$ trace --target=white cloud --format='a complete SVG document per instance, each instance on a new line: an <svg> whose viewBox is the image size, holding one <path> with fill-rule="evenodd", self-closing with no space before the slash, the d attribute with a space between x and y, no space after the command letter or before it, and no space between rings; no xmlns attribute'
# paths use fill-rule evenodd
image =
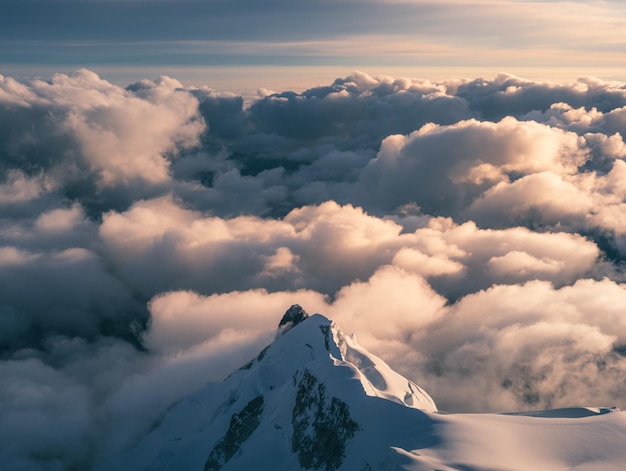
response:
<svg viewBox="0 0 626 471"><path fill-rule="evenodd" d="M45 170L53 182L70 183L86 176L83 172L93 173L101 187L127 185L134 181L155 184L169 181L169 161L165 154L175 154L179 147L196 145L204 126L198 114L198 102L192 95L182 90L179 82L165 77L152 81L142 81L132 90L121 88L102 79L92 72L82 69L71 75L56 74L49 82L38 80L17 86L11 79L0 83L3 92L2 113L12 113L15 119L7 124L2 144L10 156ZM21 126L22 120L30 122L30 126Z"/></svg>
<svg viewBox="0 0 626 471"><path fill-rule="evenodd" d="M556 290L548 283L535 281L523 285L499 286L467 296L450 308L444 319L420 336L422 350L430 352L431 357L423 366L434 390L441 391L452 408L459 408L471 401L475 410L561 407L566 404L584 404L617 400L624 387L621 379L626 361L612 350L614 345L623 346L624 330L616 307L626 295L624 287L608 280L599 281L581 280L573 285Z"/></svg>
<svg viewBox="0 0 626 471"><path fill-rule="evenodd" d="M558 174L573 174L587 159L583 139L572 133L568 133L533 122L520 122L513 118L505 118L497 123L470 121L464 121L448 126L427 125L407 136L398 135L387 137L382 143L378 156L369 162L363 173L362 184L370 196L369 203L391 209L407 202L414 201L425 207L428 211L443 211L454 214L465 205L469 204L486 189L497 184L506 184L514 175L530 175L539 172L552 171Z"/></svg>
<svg viewBox="0 0 626 471"><path fill-rule="evenodd" d="M46 183L44 178L30 178L18 170L10 170L7 174L7 179L6 183L0 185L0 206L8 206L30 201L39 197L48 190Z"/></svg>
<svg viewBox="0 0 626 471"><path fill-rule="evenodd" d="M511 183L507 182L501 182L483 193L467 210L468 215L487 225L508 225L529 219L540 222L549 223L575 223L591 211L593 207L592 197L559 175L551 172L541 172L526 176Z"/></svg>

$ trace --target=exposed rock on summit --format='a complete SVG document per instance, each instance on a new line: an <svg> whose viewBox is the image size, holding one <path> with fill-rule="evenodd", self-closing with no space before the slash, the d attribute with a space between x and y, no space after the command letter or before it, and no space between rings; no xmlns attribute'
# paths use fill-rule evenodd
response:
<svg viewBox="0 0 626 471"><path fill-rule="evenodd" d="M278 335L281 335L295 326L299 324L309 317L309 314L298 304L294 304L286 311L279 323L278 329Z"/></svg>

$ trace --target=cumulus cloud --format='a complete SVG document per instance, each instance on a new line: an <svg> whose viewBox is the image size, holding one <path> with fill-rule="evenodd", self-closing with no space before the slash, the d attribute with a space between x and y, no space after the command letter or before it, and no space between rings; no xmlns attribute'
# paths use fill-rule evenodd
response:
<svg viewBox="0 0 626 471"><path fill-rule="evenodd" d="M203 126L197 115L197 102L188 94L175 92L181 86L180 82L167 78L161 78L153 82L144 80L126 90L104 85L96 96L78 96L76 101L71 103L62 127L78 141L80 155L87 157L90 170L97 173L99 185L110 186L136 179L155 184L169 180L169 163L164 154L175 151L177 146L187 146L195 144ZM73 90L76 80L95 82L100 78L82 71L85 76L62 81L62 87Z"/></svg>
<svg viewBox="0 0 626 471"><path fill-rule="evenodd" d="M599 262L600 251L594 243L578 235L559 232L537 233L524 228L514 228L501 230L481 229L471 222L458 225L448 218L424 218L423 226L410 233L396 221L367 214L362 208L330 202L294 209L282 219L265 219L249 216L224 219L185 209L169 197L135 203L126 213L105 213L99 232L107 258L132 289L147 298L172 288L189 289L206 294L253 288L276 289L307 287L332 295L353 281L367 279L381 266L390 264L429 278L450 298L484 287L498 281L516 282L539 278L561 284L572 282L581 276L600 274L605 267Z"/></svg>
<svg viewBox="0 0 626 471"><path fill-rule="evenodd" d="M574 172L586 160L580 137L572 133L567 133L533 122L520 122L513 118L507 117L497 123L474 121L462 121L449 126L427 125L407 136L398 135L387 137L382 143L377 157L369 162L363 173L363 184L371 193L373 205L384 205L388 210L411 201L419 202L428 212L454 214L461 208L469 204L486 189L496 184L509 181L511 177L533 174L538 172L552 170L558 174Z"/></svg>
<svg viewBox="0 0 626 471"><path fill-rule="evenodd" d="M3 442L2 461L12 469L66 469L72 466L83 466L88 463L89 443L92 426L89 406L84 389L67 380L63 374L35 359L20 361L4 361L0 366L0 373L4 381L12 386L0 388L0 396L4 407L0 419L1 438Z"/></svg>
<svg viewBox="0 0 626 471"><path fill-rule="evenodd" d="M45 185L59 188L65 196L84 197L91 192L91 201L100 199L102 190L113 187L119 192L135 192L134 197L170 181L170 158L182 148L195 145L205 126L198 111L198 102L191 94L180 90L181 84L175 80L163 77L153 81L142 81L125 89L107 82L89 70L80 70L71 75L57 74L48 81L38 79L22 85L9 78L0 82L0 108L2 167L8 178L7 183L21 190L20 200L37 197L36 177L45 176Z"/></svg>
<svg viewBox="0 0 626 471"><path fill-rule="evenodd" d="M441 390L451 402L451 407L461 409L464 403L473 402L475 410L560 407L565 404L580 404L586 402L614 402L624 390L622 376L625 360L618 352L624 341L624 333L618 307L626 294L624 286L606 279L601 281L581 280L572 285L557 289L545 282L533 281L520 285L499 285L467 296L451 307L422 339L422 352L428 351L430 356L424 365L433 381L433 390ZM453 383L467 385L453 388Z"/></svg>
<svg viewBox="0 0 626 471"><path fill-rule="evenodd" d="M361 343L429 391L442 409L470 411L510 410L581 405L623 405L626 331L620 312L625 300L626 216L625 84L586 78L567 84L536 82L502 74L494 79L430 81L354 74L303 92L262 93L254 103L205 87L185 87L169 77L140 81L122 89L85 70L26 81L0 77L0 400L9 407L0 412L3 447L0 460L16 469L81 469L126 446L142 434L169 404L210 380L219 380L255 355L272 337L281 314L294 302L327 315L358 336Z"/></svg>
<svg viewBox="0 0 626 471"><path fill-rule="evenodd" d="M6 173L6 182L0 186L0 204L5 207L30 201L39 197L44 193L46 188L45 181L41 178L29 178L21 171L12 169Z"/></svg>
<svg viewBox="0 0 626 471"><path fill-rule="evenodd" d="M93 338L105 333L128 336L132 324L145 322L145 310L122 283L108 272L96 255L86 249L74 248L46 253L32 252L4 246L0 251L0 279L2 283L1 294L4 308L8 310L8 322L15 325L15 335L6 340L10 345L23 346L36 342L43 336L55 334Z"/></svg>
<svg viewBox="0 0 626 471"><path fill-rule="evenodd" d="M523 224L544 224L549 225L553 223L575 225L579 225L576 220L581 218L590 213L594 206L591 196L557 174L550 172L541 172L526 176L512 182L501 182L486 191L467 208L467 214L474 219L489 226Z"/></svg>

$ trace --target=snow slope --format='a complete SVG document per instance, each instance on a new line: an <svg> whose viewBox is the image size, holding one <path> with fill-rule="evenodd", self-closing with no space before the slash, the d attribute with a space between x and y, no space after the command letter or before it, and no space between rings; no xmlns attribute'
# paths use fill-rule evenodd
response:
<svg viewBox="0 0 626 471"><path fill-rule="evenodd" d="M330 320L319 314L310 317L296 304L283 316L275 341L250 362L219 383L209 383L204 388L173 405L158 424L132 449L103 463L98 470L237 470L260 469L285 470L311 469L336 470L497 470L626 469L626 415L616 410L584 408L521 414L439 414L432 398L418 386L395 372L379 358L368 352Z"/></svg>

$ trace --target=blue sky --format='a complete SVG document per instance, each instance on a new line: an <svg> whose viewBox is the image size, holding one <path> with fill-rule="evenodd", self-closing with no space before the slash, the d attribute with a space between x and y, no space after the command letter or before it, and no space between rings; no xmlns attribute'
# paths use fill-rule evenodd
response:
<svg viewBox="0 0 626 471"><path fill-rule="evenodd" d="M0 20L0 70L11 75L27 75L84 67L109 72L160 68L164 73L193 68L256 67L340 67L350 71L358 68L378 72L400 68L434 68L497 72L501 71L544 70L546 76L559 75L558 70L567 70L569 76L592 75L618 79L624 64L626 9L621 2L607 1L445 0L441 1L411 0L315 0L304 2L280 0L182 0L4 0Z"/></svg>

